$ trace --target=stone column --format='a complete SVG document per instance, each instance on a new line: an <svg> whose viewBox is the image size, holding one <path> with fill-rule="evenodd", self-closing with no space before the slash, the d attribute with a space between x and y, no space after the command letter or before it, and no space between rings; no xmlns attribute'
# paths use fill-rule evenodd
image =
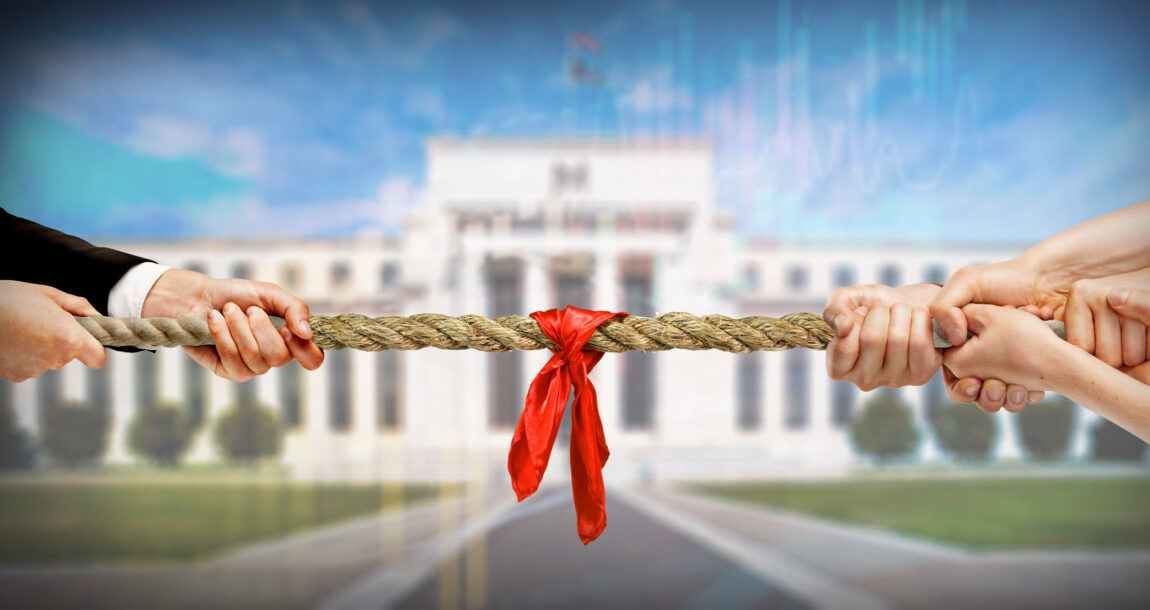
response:
<svg viewBox="0 0 1150 610"><path fill-rule="evenodd" d="M553 306L549 281L549 273L546 267L546 260L540 255L529 255L524 258L524 310L523 315L535 311L547 309Z"/></svg>
<svg viewBox="0 0 1150 610"><path fill-rule="evenodd" d="M127 428L134 412L136 400L134 367L132 359L133 354L109 350L105 370L112 375L109 381L110 389L110 401L109 408L111 419L111 428L105 460L110 463L122 463L132 460L126 444Z"/></svg>
<svg viewBox="0 0 1150 610"><path fill-rule="evenodd" d="M602 420L606 438L621 438L621 421L622 417L620 397L621 391L621 354L609 354L599 362L591 377L599 397L600 416ZM594 257L591 282L592 307L601 310L616 311L621 308L619 292L619 263L617 253L612 250L600 250ZM656 402L660 399L661 393L656 392ZM651 406L658 412L658 404Z"/></svg>

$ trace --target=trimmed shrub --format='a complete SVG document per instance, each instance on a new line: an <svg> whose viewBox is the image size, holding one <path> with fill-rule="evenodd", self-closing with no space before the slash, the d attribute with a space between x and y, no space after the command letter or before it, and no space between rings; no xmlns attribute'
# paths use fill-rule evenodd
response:
<svg viewBox="0 0 1150 610"><path fill-rule="evenodd" d="M132 451L148 460L165 467L178 467L190 444L193 434L193 429L185 409L179 403L156 403L139 410L130 426L128 441Z"/></svg>
<svg viewBox="0 0 1150 610"><path fill-rule="evenodd" d="M866 403L850 428L851 442L857 452L871 457L880 463L911 455L916 448L919 440L919 433L914 424L910 408L893 392L884 392Z"/></svg>
<svg viewBox="0 0 1150 610"><path fill-rule="evenodd" d="M959 460L989 460L997 433L997 424L993 415L983 411L974 405L955 403L942 404L937 410L933 425L936 438L941 448L947 453Z"/></svg>
<svg viewBox="0 0 1150 610"><path fill-rule="evenodd" d="M1101 419L1091 429L1092 442L1091 453L1091 460L1133 461L1138 462L1144 459L1148 445L1136 436L1108 420Z"/></svg>
<svg viewBox="0 0 1150 610"><path fill-rule="evenodd" d="M41 423L41 443L46 453L54 462L70 468L97 462L103 455L107 446L110 420L106 412L86 402L66 402L55 404L50 403L42 406L40 411Z"/></svg>
<svg viewBox="0 0 1150 610"><path fill-rule="evenodd" d="M1066 397L1056 396L1037 404L1027 406L1018 416L1018 432L1021 443L1030 457L1041 460L1052 460L1062 457L1068 448L1073 430L1077 407Z"/></svg>
<svg viewBox="0 0 1150 610"><path fill-rule="evenodd" d="M214 431L214 440L222 455L229 460L250 463L266 458L277 457L281 449L283 433L276 412L268 406L253 404L232 405L220 416L216 423Z"/></svg>

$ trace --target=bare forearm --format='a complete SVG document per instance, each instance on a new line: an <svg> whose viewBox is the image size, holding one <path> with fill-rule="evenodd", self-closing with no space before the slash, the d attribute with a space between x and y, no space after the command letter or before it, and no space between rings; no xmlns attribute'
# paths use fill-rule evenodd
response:
<svg viewBox="0 0 1150 610"><path fill-rule="evenodd" d="M1150 247L1145 236L1150 235L1150 200L1136 205L1104 215L1073 227L1042 242L1020 255L1019 260L1045 276L1047 281L1054 285L1070 285L1074 280L1109 276L1134 271L1150 266Z"/></svg>
<svg viewBox="0 0 1150 610"><path fill-rule="evenodd" d="M1048 372L1051 388L1131 432L1146 442L1150 443L1150 386L1110 366L1085 352L1068 346L1061 354L1050 354L1053 365Z"/></svg>

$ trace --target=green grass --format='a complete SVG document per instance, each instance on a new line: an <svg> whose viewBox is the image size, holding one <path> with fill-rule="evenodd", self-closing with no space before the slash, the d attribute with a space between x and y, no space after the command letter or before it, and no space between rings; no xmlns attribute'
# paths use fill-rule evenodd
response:
<svg viewBox="0 0 1150 610"><path fill-rule="evenodd" d="M1143 477L1118 477L1110 478L1033 478L811 483L771 483L691 486L693 491L737 501L803 512L837 521L850 522L979 549L1022 548L1123 548L1150 547L1150 479Z"/></svg>
<svg viewBox="0 0 1150 610"><path fill-rule="evenodd" d="M79 562L114 560L191 560L213 555L222 551L375 512L398 509L438 495L439 487L428 485L309 484L278 481L147 481L82 479L57 481L9 481L0 483L0 563Z"/></svg>

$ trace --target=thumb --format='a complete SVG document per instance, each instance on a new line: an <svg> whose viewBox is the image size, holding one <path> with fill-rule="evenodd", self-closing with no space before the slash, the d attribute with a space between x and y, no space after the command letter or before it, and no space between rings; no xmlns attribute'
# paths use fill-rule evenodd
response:
<svg viewBox="0 0 1150 610"><path fill-rule="evenodd" d="M105 348L90 334L77 324L77 331L81 336L80 348L74 357L91 369L97 369L101 368L105 365L107 357Z"/></svg>
<svg viewBox="0 0 1150 610"><path fill-rule="evenodd" d="M1150 326L1150 292L1139 289L1118 288L1110 291L1107 298L1112 309L1125 317L1134 319Z"/></svg>
<svg viewBox="0 0 1150 610"><path fill-rule="evenodd" d="M45 295L54 301L63 309L73 315L82 316L88 316L99 315L99 313L85 298L66 293L55 288L45 286Z"/></svg>
<svg viewBox="0 0 1150 610"><path fill-rule="evenodd" d="M965 278L962 274L956 273L941 289L929 306L932 318L937 322L953 345L958 346L965 342L967 334L967 319L963 312L960 308L974 301L977 293L977 283L973 280Z"/></svg>
<svg viewBox="0 0 1150 610"><path fill-rule="evenodd" d="M967 304L959 311L964 317L970 332L976 334L980 334L987 328L990 317L995 310L1002 309L998 306L979 304Z"/></svg>
<svg viewBox="0 0 1150 610"><path fill-rule="evenodd" d="M280 316L285 320L287 328L296 336L309 341L313 335L309 322L310 314L308 305L302 300L276 285L272 284L261 284L259 295L260 302L264 309Z"/></svg>

